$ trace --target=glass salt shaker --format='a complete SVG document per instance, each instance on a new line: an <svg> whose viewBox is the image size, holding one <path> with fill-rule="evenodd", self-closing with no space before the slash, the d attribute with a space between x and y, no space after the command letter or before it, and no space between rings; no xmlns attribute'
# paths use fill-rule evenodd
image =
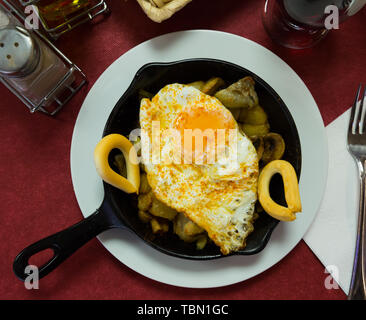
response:
<svg viewBox="0 0 366 320"><path fill-rule="evenodd" d="M19 92L30 100L36 105L40 104L47 94L53 90L68 72L66 65L44 44L31 37L28 31L18 26L14 27L8 27L0 30L0 72ZM51 103L53 97L57 92L55 91L53 95L48 97L47 101L42 105L46 106ZM67 84L71 84L74 78L69 78Z"/></svg>
<svg viewBox="0 0 366 320"><path fill-rule="evenodd" d="M82 72L56 49L51 43L44 41L38 36L32 32L30 32L18 23L11 22L12 16L7 15L0 7L0 80L30 108L31 112L39 110L51 115L55 114L80 89L82 85L86 83L86 79Z"/></svg>

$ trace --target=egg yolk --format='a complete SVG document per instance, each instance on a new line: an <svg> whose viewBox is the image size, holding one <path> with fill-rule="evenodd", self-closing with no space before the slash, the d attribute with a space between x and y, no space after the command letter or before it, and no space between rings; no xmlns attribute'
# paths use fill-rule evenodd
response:
<svg viewBox="0 0 366 320"><path fill-rule="evenodd" d="M202 148L203 153L207 152L208 143L212 146L216 147L217 135L217 129L223 129L227 130L236 128L236 122L230 113L229 116L217 110L210 110L203 107L197 107L191 108L182 112L177 118L175 127L180 130L185 154L189 154L190 155L196 151L196 142L203 143ZM191 135L185 136L185 130L190 130ZM184 137L188 138L191 141L185 141Z"/></svg>

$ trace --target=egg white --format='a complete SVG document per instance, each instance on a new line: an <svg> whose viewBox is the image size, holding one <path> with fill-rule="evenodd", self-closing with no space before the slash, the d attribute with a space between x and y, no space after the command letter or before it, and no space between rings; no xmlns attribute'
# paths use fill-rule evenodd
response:
<svg viewBox="0 0 366 320"><path fill-rule="evenodd" d="M258 160L256 151L250 139L242 133L236 124L237 136L237 151L235 159L226 159L226 161L209 164L174 164L154 163L148 159L144 159L148 180L156 197L161 201L180 212L184 213L188 218L207 231L208 235L220 248L224 255L244 247L246 238L253 230L253 223L254 207L257 197ZM179 115L185 110L203 104L207 110L219 110L221 118L233 121L232 113L215 98L204 94L199 90L189 86L178 84L170 84L160 90L152 100L143 99L140 108L140 128L146 132L151 144L152 121L159 121L161 130L171 129ZM160 147L161 159L165 154L169 157L174 149L170 138L161 140Z"/></svg>

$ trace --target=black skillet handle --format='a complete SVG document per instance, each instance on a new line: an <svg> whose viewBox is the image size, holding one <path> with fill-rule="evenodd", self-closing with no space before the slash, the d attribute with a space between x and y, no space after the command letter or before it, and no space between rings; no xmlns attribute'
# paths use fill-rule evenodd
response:
<svg viewBox="0 0 366 320"><path fill-rule="evenodd" d="M52 271L77 250L97 235L109 229L119 227L123 227L123 224L111 214L110 210L102 210L105 205L105 200L102 206L94 213L85 219L68 228L53 235L47 237L29 246L20 252L15 259L13 265L13 270L15 274L20 280L24 281L28 275L25 271L26 268L29 264L29 259L34 255L46 249L52 249L54 253L51 259L38 268L39 274L39 279L45 276Z"/></svg>

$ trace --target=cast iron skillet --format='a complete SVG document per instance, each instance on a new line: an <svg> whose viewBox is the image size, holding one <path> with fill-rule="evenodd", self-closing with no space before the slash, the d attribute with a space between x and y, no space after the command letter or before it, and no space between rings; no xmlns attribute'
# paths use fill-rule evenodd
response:
<svg viewBox="0 0 366 320"><path fill-rule="evenodd" d="M144 66L137 72L130 86L117 103L110 115L105 127L103 136L113 133L119 133L127 136L134 129L138 127L139 103L139 90L144 89L155 94L168 83L187 83L199 80L206 80L214 76L219 76L230 84L245 76L249 75L254 78L260 103L267 113L272 131L282 135L286 143L286 150L284 158L294 166L296 173L300 178L301 160L300 142L295 124L285 104L272 88L267 83L251 72L239 66L223 61L208 59L192 59L168 63L151 63ZM30 257L46 249L52 249L54 254L50 260L39 267L39 278L44 277L78 249L91 239L104 231L113 228L124 228L136 233L141 239L154 248L164 253L180 258L200 260L214 259L223 257L218 248L213 244L209 244L202 250L196 250L195 245L184 242L171 232L162 236L153 236L149 226L139 221L137 213L137 196L126 194L108 184L104 183L105 196L102 205L90 216L65 230L50 236L31 245L19 253L14 262L13 269L17 277L23 280L27 277L25 270ZM265 247L278 221L263 212L254 225L254 232L248 237L245 249L232 254L241 255L250 255L258 253ZM279 203L285 205L281 176L275 176L270 185L272 198Z"/></svg>

